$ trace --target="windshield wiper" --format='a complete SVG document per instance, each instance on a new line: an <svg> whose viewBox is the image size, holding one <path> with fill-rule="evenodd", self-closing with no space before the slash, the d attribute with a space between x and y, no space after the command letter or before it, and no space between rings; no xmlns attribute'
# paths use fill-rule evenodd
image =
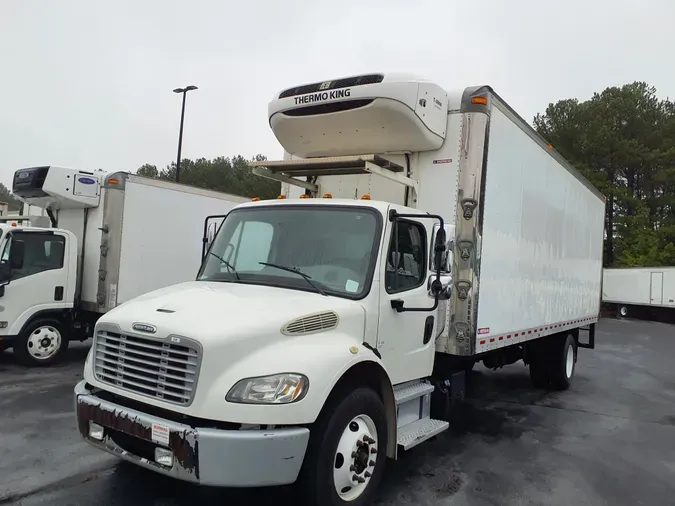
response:
<svg viewBox="0 0 675 506"><path fill-rule="evenodd" d="M236 279L240 281L240 279L239 275L235 269L228 261L216 254L210 251L209 250L209 254L210 254L217 258L221 263L221 264L226 266L228 270L228 272L232 272L235 275Z"/></svg>
<svg viewBox="0 0 675 506"><path fill-rule="evenodd" d="M313 282L311 277L297 268L295 267L290 267L272 263L264 262L257 262L262 265L263 265L294 273L300 276L306 280L316 291L322 295L327 296L327 294L314 282Z"/></svg>

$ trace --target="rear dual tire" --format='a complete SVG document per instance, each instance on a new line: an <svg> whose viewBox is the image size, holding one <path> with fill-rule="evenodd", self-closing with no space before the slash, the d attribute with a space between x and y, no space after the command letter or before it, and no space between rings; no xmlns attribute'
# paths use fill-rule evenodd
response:
<svg viewBox="0 0 675 506"><path fill-rule="evenodd" d="M575 373L577 357L577 343L571 332L547 339L538 346L530 362L530 377L534 387L555 390L567 390L571 385Z"/></svg>

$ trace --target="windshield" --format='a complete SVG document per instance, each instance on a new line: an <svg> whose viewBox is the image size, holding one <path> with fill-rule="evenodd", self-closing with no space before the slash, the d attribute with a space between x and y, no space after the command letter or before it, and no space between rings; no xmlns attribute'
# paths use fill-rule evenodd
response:
<svg viewBox="0 0 675 506"><path fill-rule="evenodd" d="M328 294L358 299L368 294L380 239L381 216L370 208L309 205L295 206L290 205L240 209L229 214L216 237L199 274L197 280L235 282L272 285L308 291L322 291ZM278 266L292 269L286 271Z"/></svg>

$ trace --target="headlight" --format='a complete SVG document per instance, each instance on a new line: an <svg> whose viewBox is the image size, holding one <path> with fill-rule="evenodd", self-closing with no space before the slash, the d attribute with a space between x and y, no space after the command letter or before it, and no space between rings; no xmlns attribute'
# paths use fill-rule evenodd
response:
<svg viewBox="0 0 675 506"><path fill-rule="evenodd" d="M243 379L235 384L230 390L226 396L227 401L236 403L253 404L287 404L301 400L306 395L309 385L309 380L304 376L299 374L285 373L269 376Z"/></svg>

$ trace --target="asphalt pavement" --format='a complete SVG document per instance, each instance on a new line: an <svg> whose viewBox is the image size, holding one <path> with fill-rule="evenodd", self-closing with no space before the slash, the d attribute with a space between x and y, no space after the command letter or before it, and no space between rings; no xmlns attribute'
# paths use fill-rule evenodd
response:
<svg viewBox="0 0 675 506"><path fill-rule="evenodd" d="M450 430L402 455L399 461L389 463L376 505L562 505L658 506L675 504L675 345L675 326L642 321L602 320L596 336L597 350L581 350L574 385L566 392L550 393L530 388L528 370L521 363L493 371L478 366L471 376L469 397L459 421ZM39 370L14 366L10 352L0 355L0 503L29 506L91 505L116 506L243 504L276 505L295 504L291 487L259 490L225 490L201 488L170 480L99 453L78 439L74 423L72 387L80 377L86 346L72 349L67 362L59 367Z"/></svg>

